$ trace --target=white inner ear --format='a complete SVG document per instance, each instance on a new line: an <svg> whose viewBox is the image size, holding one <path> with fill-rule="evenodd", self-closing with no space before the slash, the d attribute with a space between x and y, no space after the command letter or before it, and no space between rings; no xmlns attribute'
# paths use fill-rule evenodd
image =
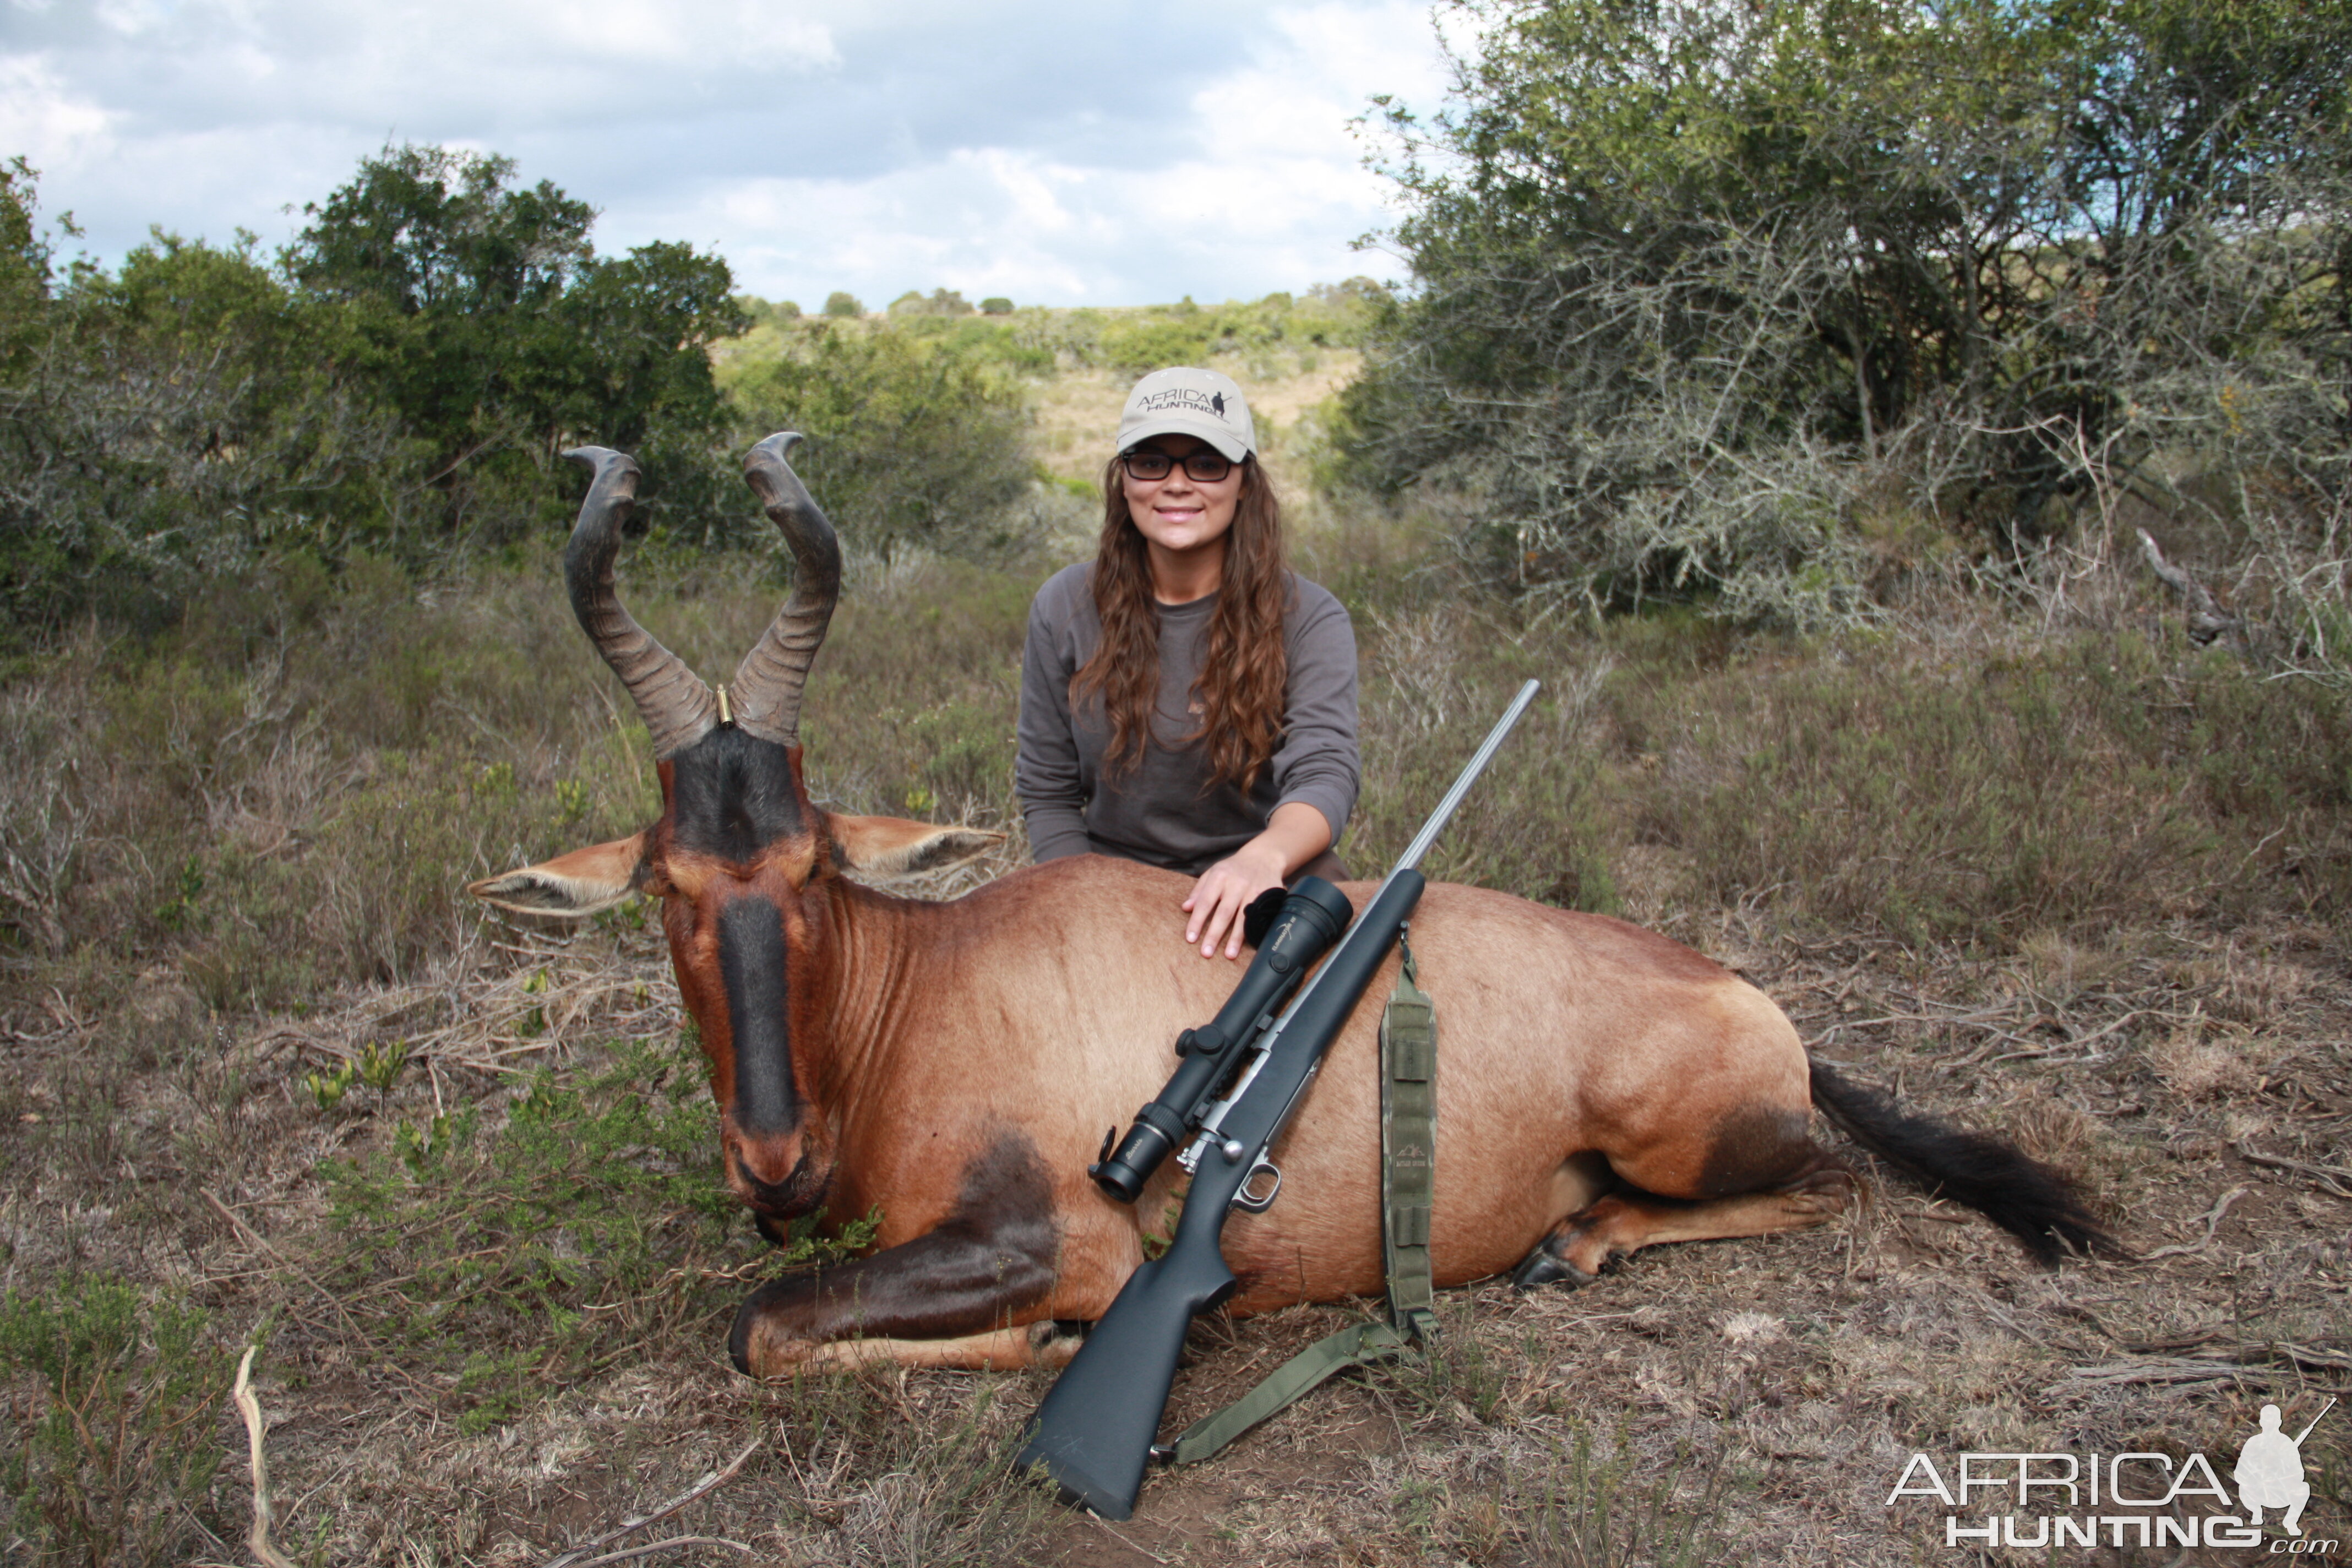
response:
<svg viewBox="0 0 2352 1568"><path fill-rule="evenodd" d="M474 897L499 907L520 912L565 918L583 918L619 904L632 892L632 884L626 880L615 883L551 875L533 867L474 883L467 889Z"/></svg>
<svg viewBox="0 0 2352 1568"><path fill-rule="evenodd" d="M830 823L832 837L844 864L866 875L882 878L911 877L948 870L979 858L1003 841L1002 833L879 817L836 817Z"/></svg>
<svg viewBox="0 0 2352 1568"><path fill-rule="evenodd" d="M583 918L619 903L633 891L641 862L644 837L642 833L629 838L574 851L555 859L474 882L467 889L471 895L493 905L520 912L565 918Z"/></svg>

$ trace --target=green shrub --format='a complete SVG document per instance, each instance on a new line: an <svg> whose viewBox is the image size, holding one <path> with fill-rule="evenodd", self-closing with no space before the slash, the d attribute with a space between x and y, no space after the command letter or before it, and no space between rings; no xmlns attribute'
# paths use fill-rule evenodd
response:
<svg viewBox="0 0 2352 1568"><path fill-rule="evenodd" d="M14 1505L13 1530L31 1546L26 1561L129 1565L181 1562L207 1504L207 1493L225 1450L218 1416L232 1377L232 1357L211 1335L205 1314L110 1275L66 1275L53 1279L38 1296L11 1291L0 1303L0 1386L5 1390L5 1426L0 1426L0 1484Z"/></svg>
<svg viewBox="0 0 2352 1568"><path fill-rule="evenodd" d="M363 1331L395 1345L404 1363L442 1378L464 1431L506 1422L556 1389L598 1372L651 1335L699 1334L748 1288L740 1263L756 1259L762 1277L869 1246L879 1215L842 1224L831 1241L805 1224L781 1251L758 1240L720 1176L717 1117L701 1058L689 1040L618 1045L605 1064L566 1083L544 1073L525 1080L498 1121L480 1101L397 1126L387 1152L321 1163L331 1218L320 1276Z"/></svg>
<svg viewBox="0 0 2352 1568"><path fill-rule="evenodd" d="M1020 386L987 366L908 331L815 328L793 341L785 358L733 369L730 388L747 439L790 428L809 438L794 454L794 466L850 546L887 559L909 545L950 551L1001 548L1017 536L1013 506L1030 490L1031 465L1025 447L1026 403Z"/></svg>

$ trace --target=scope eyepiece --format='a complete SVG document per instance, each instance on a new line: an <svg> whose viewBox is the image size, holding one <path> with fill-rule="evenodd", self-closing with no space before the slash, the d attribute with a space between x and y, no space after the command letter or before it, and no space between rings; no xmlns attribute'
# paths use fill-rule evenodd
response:
<svg viewBox="0 0 2352 1568"><path fill-rule="evenodd" d="M1262 934L1255 954L1229 999L1211 1023L1180 1035L1176 1049L1181 1062L1158 1099L1141 1108L1118 1149L1087 1169L1090 1176L1111 1197L1131 1205L1168 1154L1198 1128L1211 1103L1238 1066L1243 1053L1309 968L1338 939L1354 918L1352 905L1336 887L1316 877L1304 877L1289 891Z"/></svg>

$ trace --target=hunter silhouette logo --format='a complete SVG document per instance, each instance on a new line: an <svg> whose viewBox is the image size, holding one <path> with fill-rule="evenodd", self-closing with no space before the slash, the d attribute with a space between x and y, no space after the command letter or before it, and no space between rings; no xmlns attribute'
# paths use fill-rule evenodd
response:
<svg viewBox="0 0 2352 1568"><path fill-rule="evenodd" d="M1165 414L1171 411L1210 415L1222 421L1226 421L1226 401L1222 392L1206 394L1193 387L1177 387L1153 393L1139 400L1130 412L1130 416Z"/></svg>
<svg viewBox="0 0 2352 1568"><path fill-rule="evenodd" d="M2235 1500L2210 1459L2196 1451L2177 1461L2166 1453L1964 1452L1940 1470L1931 1455L1915 1452L1885 1500L1891 1509L1906 1498L1932 1498L1945 1507L1941 1533L1945 1547L2082 1548L2266 1548L2269 1554L2335 1557L2340 1542L2305 1536L2300 1521L2313 1490L2303 1471L2301 1444L2337 1402L2332 1397L2294 1436L2284 1433L2278 1405L2263 1405L2258 1429L2244 1440L2231 1473ZM2278 1536L2264 1531L2263 1514L2279 1510Z"/></svg>
<svg viewBox="0 0 2352 1568"><path fill-rule="evenodd" d="M2281 1431L2281 1413L2277 1405L2265 1404L2260 1411L2260 1429L2247 1439L2232 1473L2250 1526L2260 1527L2264 1508L2285 1509L2282 1524L2290 1535L2301 1537L2300 1517L2310 1498L2311 1489L2304 1475L2299 1446L2336 1401L2331 1397L2322 1411L2292 1439Z"/></svg>

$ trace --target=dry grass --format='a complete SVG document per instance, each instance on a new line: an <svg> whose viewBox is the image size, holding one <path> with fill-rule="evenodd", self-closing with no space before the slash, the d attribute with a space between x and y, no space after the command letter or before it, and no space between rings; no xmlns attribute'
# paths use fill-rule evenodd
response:
<svg viewBox="0 0 2352 1568"><path fill-rule="evenodd" d="M1786 1005L1815 1048L1928 1107L2000 1129L2077 1177L2150 1262L2036 1272L1983 1224L1897 1184L1846 1226L1805 1237L1663 1249L1576 1293L1452 1292L1437 1355L1344 1382L1199 1470L1153 1479L1138 1521L1117 1531L1049 1508L1001 1473L1040 1379L885 1373L762 1388L726 1370L721 1338L733 1301L775 1261L719 1197L701 1094L656 934L634 908L569 931L508 921L463 902L466 879L640 826L653 800L638 735L571 627L547 562L425 593L383 575L277 621L233 594L151 655L81 643L0 692L21 765L0 779L0 893L10 942L0 980L0 1283L93 1311L85 1280L129 1281L151 1326L183 1312L218 1352L256 1337L284 1548L303 1563L535 1563L672 1496L757 1438L743 1470L663 1527L787 1563L1913 1563L1933 1521L1882 1503L1908 1452L2014 1446L2222 1451L2264 1399L2312 1409L2350 1370L2352 973L2337 928L2345 854L2341 712L2144 635L2129 647L1953 614L1939 636L1805 646L1666 622L1534 625L1383 565L1412 534L1315 503L1307 552L1349 598L1366 652L1367 795L1347 853L1368 868L1393 850L1517 679L1541 675L1549 695L1448 839L1436 870L1556 901L1630 911L1737 967ZM931 563L859 582L819 667L804 723L815 788L839 807L952 817L1011 829L1004 851L939 896L1020 862L1009 751L1022 614L1034 576ZM120 1489L169 1543L108 1561L235 1560L244 1530L241 1427L214 1405L171 1441L232 1460L208 1479L152 1465ZM701 669L723 674L774 607L772 588L633 560L624 585L636 612ZM1171 1417L1194 1416L1345 1314L1321 1308L1202 1326ZM0 1458L17 1452L56 1381L14 1353L0 1394ZM2330 1529L2345 1517L2347 1426L2322 1426L2306 1450ZM12 1559L96 1560L29 1513L10 1526ZM742 1561L709 1545L668 1561Z"/></svg>

